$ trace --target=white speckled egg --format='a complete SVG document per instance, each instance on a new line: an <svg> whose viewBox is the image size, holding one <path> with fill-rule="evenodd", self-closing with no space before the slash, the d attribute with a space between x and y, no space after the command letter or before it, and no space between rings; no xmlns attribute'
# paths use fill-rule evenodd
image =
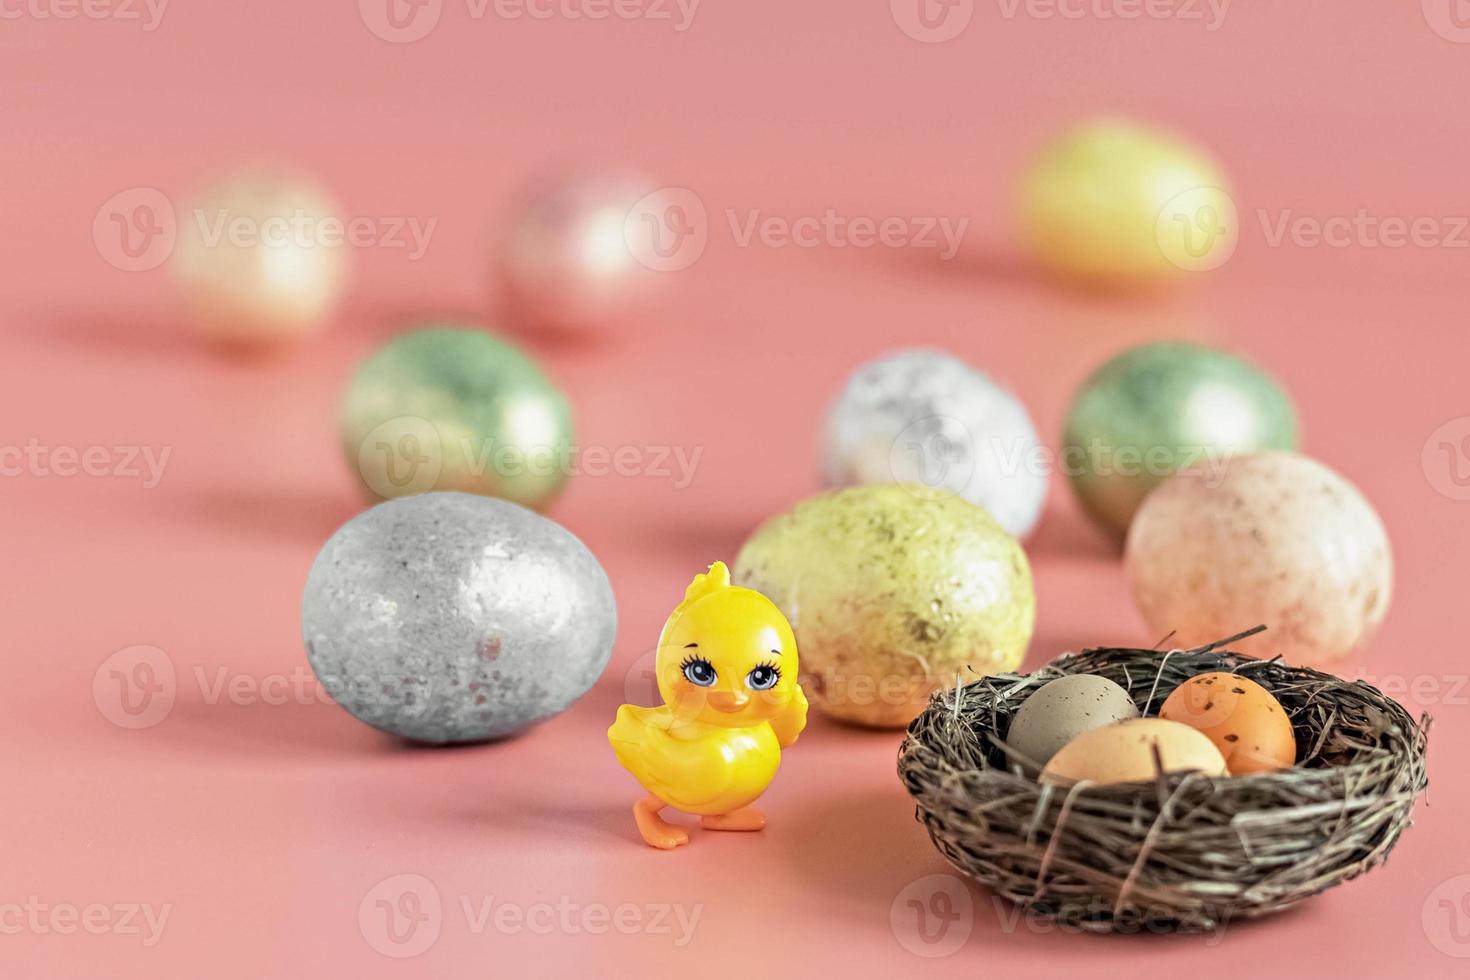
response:
<svg viewBox="0 0 1470 980"><path fill-rule="evenodd" d="M1084 731L1138 717L1139 711L1126 690L1108 678L1089 674L1074 674L1055 679L1043 685L1028 697L1012 720L1006 736L1007 745L1027 759L1042 767L1062 748Z"/></svg>
<svg viewBox="0 0 1470 980"><path fill-rule="evenodd" d="M1134 518L1127 540L1125 563L1136 602L1150 630L1160 637L1174 630L1170 646L1187 647L1213 641L1263 623L1269 631L1241 644L1245 652L1278 653L1295 662L1323 662L1341 657L1364 641L1385 615L1391 597L1393 572L1389 540L1377 513L1353 485L1322 464L1291 452L1268 452L1235 458L1222 471L1204 470L1176 474L1148 496Z"/></svg>
<svg viewBox="0 0 1470 980"><path fill-rule="evenodd" d="M881 483L901 483L959 496L986 509L1009 534L1022 538L1032 530L1042 510L1047 484L1047 470L1036 431L1023 404L1014 394L960 359L938 350L908 350L891 353L861 366L852 375L828 413L825 430L823 470L826 486L834 488Z"/></svg>

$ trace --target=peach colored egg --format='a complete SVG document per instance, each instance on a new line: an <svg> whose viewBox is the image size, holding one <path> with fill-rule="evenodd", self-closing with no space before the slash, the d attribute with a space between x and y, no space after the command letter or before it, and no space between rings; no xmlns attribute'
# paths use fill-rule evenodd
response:
<svg viewBox="0 0 1470 980"><path fill-rule="evenodd" d="M1187 725L1207 736L1224 757L1229 771L1236 776L1291 767L1296 761L1296 743L1291 723L1286 711L1273 695L1258 683L1242 676L1226 672L1211 672L1194 677L1180 685L1168 696L1159 712L1159 717Z"/></svg>
<svg viewBox="0 0 1470 980"><path fill-rule="evenodd" d="M1062 783L1085 780L1093 783L1104 784L1150 780L1157 776L1159 759L1165 772L1197 770L1211 776L1222 776L1228 774L1224 758L1211 740L1199 731L1178 722L1155 718L1131 720L1083 732L1060 750L1044 768L1041 782Z"/></svg>
<svg viewBox="0 0 1470 980"><path fill-rule="evenodd" d="M1319 462L1291 452L1268 452L1216 460L1170 478L1145 499L1128 530L1125 563L1136 603L1151 632L1179 649L1209 643L1263 623L1269 630L1241 645L1241 650L1310 663L1338 659L1363 642L1385 616L1392 590L1393 566L1388 536L1376 512L1353 485Z"/></svg>

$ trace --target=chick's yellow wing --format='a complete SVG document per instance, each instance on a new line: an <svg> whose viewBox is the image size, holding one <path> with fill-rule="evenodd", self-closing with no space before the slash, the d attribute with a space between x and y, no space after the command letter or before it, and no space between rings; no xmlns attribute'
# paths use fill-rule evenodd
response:
<svg viewBox="0 0 1470 980"><path fill-rule="evenodd" d="M770 723L781 747L786 748L794 743L807 725L808 703L803 692L799 685L794 687L790 702Z"/></svg>
<svg viewBox="0 0 1470 980"><path fill-rule="evenodd" d="M619 761L647 790L675 807L696 806L714 799L727 790L732 781L732 760L716 737L677 738L667 731L672 720L667 709L639 707L625 704L619 708L615 721L608 732L609 741Z"/></svg>

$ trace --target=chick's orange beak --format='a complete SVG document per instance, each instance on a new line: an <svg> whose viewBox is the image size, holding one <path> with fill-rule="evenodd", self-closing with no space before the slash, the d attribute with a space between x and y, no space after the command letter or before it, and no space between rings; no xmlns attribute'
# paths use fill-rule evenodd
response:
<svg viewBox="0 0 1470 980"><path fill-rule="evenodd" d="M749 696L741 692L712 691L707 695L708 703L717 710L726 713L732 713L737 712L746 706L750 700Z"/></svg>

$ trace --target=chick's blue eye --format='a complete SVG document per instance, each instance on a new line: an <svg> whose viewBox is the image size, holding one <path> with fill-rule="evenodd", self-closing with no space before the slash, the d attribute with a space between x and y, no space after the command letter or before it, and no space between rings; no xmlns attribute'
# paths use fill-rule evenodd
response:
<svg viewBox="0 0 1470 980"><path fill-rule="evenodd" d="M780 677L780 669L773 665L760 665L750 671L746 679L746 684L750 689L758 691L768 690L775 686Z"/></svg>
<svg viewBox="0 0 1470 980"><path fill-rule="evenodd" d="M705 687L713 686L717 678L716 671L708 661L701 658L688 658L681 666L683 674L687 680L698 686Z"/></svg>

